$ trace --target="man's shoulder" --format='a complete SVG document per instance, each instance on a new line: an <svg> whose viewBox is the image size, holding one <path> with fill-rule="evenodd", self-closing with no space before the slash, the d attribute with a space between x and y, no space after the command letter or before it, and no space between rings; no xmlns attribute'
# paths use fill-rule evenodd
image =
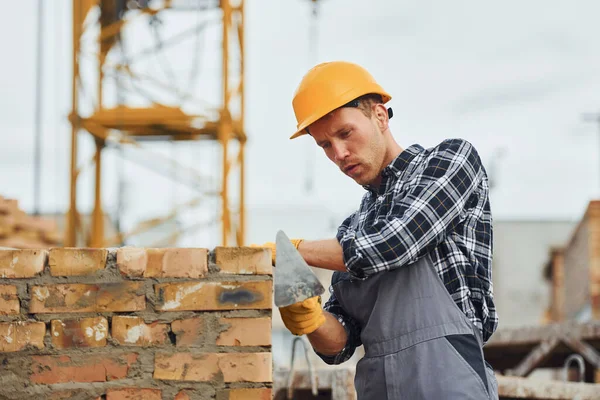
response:
<svg viewBox="0 0 600 400"><path fill-rule="evenodd" d="M477 150L471 142L462 138L448 138L431 147L425 148L413 159L404 180L409 180L415 177L427 176L428 177L438 177L444 174L448 171L459 171L466 173L474 177L486 172Z"/></svg>
<svg viewBox="0 0 600 400"><path fill-rule="evenodd" d="M482 166L480 156L475 146L468 140L461 138L450 138L442 141L436 145L426 150L423 158L422 163L427 164L433 162L445 161L457 165L470 164L475 170L479 170Z"/></svg>
<svg viewBox="0 0 600 400"><path fill-rule="evenodd" d="M469 141L465 139L461 138L449 138L445 139L436 145L428 149L428 152L432 154L447 153L455 154L458 153L468 154L473 153L477 153L475 146Z"/></svg>

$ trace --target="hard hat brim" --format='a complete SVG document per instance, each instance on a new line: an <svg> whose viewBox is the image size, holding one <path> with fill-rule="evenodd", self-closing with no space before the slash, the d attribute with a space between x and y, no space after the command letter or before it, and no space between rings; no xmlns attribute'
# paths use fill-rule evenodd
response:
<svg viewBox="0 0 600 400"><path fill-rule="evenodd" d="M346 101L342 101L343 104L339 105L339 106L318 115L314 116L310 118L301 125L306 125L298 128L294 134L289 138L290 140L308 134L307 130L310 125L317 121L321 118L329 113L334 111L342 107L350 101L369 93L363 93ZM388 93L383 90L379 90L371 93L382 95L383 104L388 103L392 97Z"/></svg>
<svg viewBox="0 0 600 400"><path fill-rule="evenodd" d="M303 129L298 131L297 131L288 139L294 139L300 136L306 135L307 133L306 128Z"/></svg>

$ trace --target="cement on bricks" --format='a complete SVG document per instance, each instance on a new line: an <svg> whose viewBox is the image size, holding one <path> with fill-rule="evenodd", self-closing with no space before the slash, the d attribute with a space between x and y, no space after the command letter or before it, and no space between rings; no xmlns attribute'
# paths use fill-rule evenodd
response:
<svg viewBox="0 0 600 400"><path fill-rule="evenodd" d="M119 249L51 249L53 262L49 263L49 252L35 253L39 262L34 268L21 257L10 268L0 265L11 280L0 283L0 315L6 315L5 321L20 320L25 322L5 322L0 324L0 346L7 351L0 362L3 367L0 396L55 399L103 398L108 399L172 399L177 396L184 400L187 393L192 400L238 395L248 400L259 399L272 383L271 330L272 298L272 278L263 267L264 249L230 249L224 268L208 265L210 252L206 249L143 249L146 264L123 266L116 262ZM253 388L238 392L238 387Z"/></svg>

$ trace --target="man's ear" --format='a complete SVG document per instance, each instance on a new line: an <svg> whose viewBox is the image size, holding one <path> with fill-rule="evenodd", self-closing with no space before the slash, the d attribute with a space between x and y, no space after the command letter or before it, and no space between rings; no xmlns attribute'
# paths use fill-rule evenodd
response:
<svg viewBox="0 0 600 400"><path fill-rule="evenodd" d="M381 131L383 132L388 129L389 123L389 118L387 109L384 104L379 103L373 104L373 114Z"/></svg>

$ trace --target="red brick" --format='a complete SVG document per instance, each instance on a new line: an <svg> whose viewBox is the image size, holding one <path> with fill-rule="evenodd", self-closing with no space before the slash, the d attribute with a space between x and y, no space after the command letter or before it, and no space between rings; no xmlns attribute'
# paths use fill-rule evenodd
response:
<svg viewBox="0 0 600 400"><path fill-rule="evenodd" d="M191 400L187 390L183 390L179 392L178 392L174 399L175 400Z"/></svg>
<svg viewBox="0 0 600 400"><path fill-rule="evenodd" d="M221 371L225 382L272 382L272 360L270 351L261 353L228 353L220 354L219 365Z"/></svg>
<svg viewBox="0 0 600 400"><path fill-rule="evenodd" d="M118 389L109 389L106 394L106 400L162 400L162 394L161 390L157 389L139 388L120 388Z"/></svg>
<svg viewBox="0 0 600 400"><path fill-rule="evenodd" d="M12 322L10 323L0 323L0 352L16 352L24 349L29 346L39 349L44 349L44 339L46 328L44 322Z"/></svg>
<svg viewBox="0 0 600 400"><path fill-rule="evenodd" d="M220 318L219 322L225 330L221 331L217 339L216 344L222 346L271 346L271 318Z"/></svg>
<svg viewBox="0 0 600 400"><path fill-rule="evenodd" d="M117 250L117 265L122 274L131 277L168 277L191 278L201 278L208 272L208 250L203 248L166 248L148 249L129 247L125 247Z"/></svg>
<svg viewBox="0 0 600 400"><path fill-rule="evenodd" d="M147 254L146 249L131 247L124 247L118 249L116 253L116 264L122 274L131 277L141 277L145 276L147 265Z"/></svg>
<svg viewBox="0 0 600 400"><path fill-rule="evenodd" d="M127 378L131 366L137 361L138 355L134 353L122 354L117 355L113 353L107 354L96 354L58 355L60 356L32 356L31 374L30 379L32 383L46 384L50 384L74 382L104 382Z"/></svg>
<svg viewBox="0 0 600 400"><path fill-rule="evenodd" d="M17 290L16 286L12 285L0 285L0 315L10 315L19 314L20 310L20 303L19 299L17 295Z"/></svg>
<svg viewBox="0 0 600 400"><path fill-rule="evenodd" d="M116 316L112 318L112 337L122 345L148 346L165 344L170 342L168 338L168 324L155 322L147 325L141 317L121 316Z"/></svg>
<svg viewBox="0 0 600 400"><path fill-rule="evenodd" d="M180 347L193 346L200 346L206 343L204 341L205 321L203 317L196 317L194 318L176 320L171 323L171 330L176 336L176 346Z"/></svg>
<svg viewBox="0 0 600 400"><path fill-rule="evenodd" d="M192 381L202 382L222 379L224 383L237 382L272 382L272 365L271 352L261 353L210 353L198 354L186 353L164 354L159 353L155 355L154 378L161 380Z"/></svg>
<svg viewBox="0 0 600 400"><path fill-rule="evenodd" d="M220 272L224 274L234 274L267 275L271 275L273 270L270 250L264 248L244 247L215 247L215 263L220 268Z"/></svg>
<svg viewBox="0 0 600 400"><path fill-rule="evenodd" d="M143 282L120 282L118 283L90 284L61 284L41 286L33 286L31 290L30 313L64 313L87 312L124 312L145 310L146 304Z"/></svg>
<svg viewBox="0 0 600 400"><path fill-rule="evenodd" d="M245 309L272 309L272 281L248 281L246 282L189 282L156 284L155 289L157 299L156 310L161 311L180 311L184 310L199 311Z"/></svg>
<svg viewBox="0 0 600 400"><path fill-rule="evenodd" d="M33 249L19 249L17 250L0 250L0 278L31 278L41 273L44 268L48 254L47 250Z"/></svg>
<svg viewBox="0 0 600 400"><path fill-rule="evenodd" d="M268 388L241 388L239 389L233 389L218 391L217 394L216 400L272 400L272 389Z"/></svg>
<svg viewBox="0 0 600 400"><path fill-rule="evenodd" d="M154 379L167 380L190 381L210 381L214 379L218 379L218 375L220 372L219 363L219 354L214 353L210 353L194 355L190 353L183 353L167 354L157 353L155 356L154 375Z"/></svg>
<svg viewBox="0 0 600 400"><path fill-rule="evenodd" d="M53 346L58 349L71 348L76 348L99 347L106 346L108 334L108 321L103 317L96 317L94 318L83 318L79 320L53 320L51 323L51 338Z"/></svg>
<svg viewBox="0 0 600 400"><path fill-rule="evenodd" d="M54 276L73 276L90 275L104 269L106 265L108 250L104 249L86 248L54 248L50 250L49 257L50 274Z"/></svg>
<svg viewBox="0 0 600 400"><path fill-rule="evenodd" d="M87 399L102 400L100 396L94 398L89 390L78 389L80 390L77 390L53 391L49 393L45 393L43 399L48 400L66 400L70 399L75 400Z"/></svg>

